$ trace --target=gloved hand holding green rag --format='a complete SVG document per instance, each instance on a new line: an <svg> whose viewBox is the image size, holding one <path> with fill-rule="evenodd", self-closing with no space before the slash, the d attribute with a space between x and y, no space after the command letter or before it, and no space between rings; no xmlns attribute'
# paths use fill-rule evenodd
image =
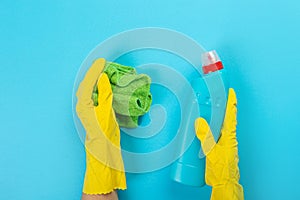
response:
<svg viewBox="0 0 300 200"><path fill-rule="evenodd" d="M150 87L151 81L150 77L144 74L137 74L135 69L131 67L125 66L115 63L111 62L107 62L104 71L107 75L110 81L113 93L113 106L119 126L129 128L134 128L138 126L138 117L143 115L149 111L152 101L152 97L150 91ZM98 92L95 87L93 94L94 104L97 105L96 101Z"/></svg>

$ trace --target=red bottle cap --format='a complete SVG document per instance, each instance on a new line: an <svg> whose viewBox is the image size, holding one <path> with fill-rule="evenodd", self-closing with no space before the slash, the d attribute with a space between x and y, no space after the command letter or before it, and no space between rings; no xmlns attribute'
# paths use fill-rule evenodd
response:
<svg viewBox="0 0 300 200"><path fill-rule="evenodd" d="M223 65L220 59L215 50L207 52L201 55L202 65L202 69L204 74L208 74L208 73L217 71L223 69Z"/></svg>

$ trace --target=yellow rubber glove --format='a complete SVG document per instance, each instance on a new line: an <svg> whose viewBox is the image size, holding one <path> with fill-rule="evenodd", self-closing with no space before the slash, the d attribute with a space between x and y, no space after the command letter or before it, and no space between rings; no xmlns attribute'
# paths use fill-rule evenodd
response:
<svg viewBox="0 0 300 200"><path fill-rule="evenodd" d="M83 189L83 193L88 194L106 194L111 192L116 189L126 189L126 180L120 146L120 132L112 106L112 90L107 75L101 72L104 70L105 63L105 59L99 59L95 61L87 72L77 91L77 96L78 100L76 108L77 113L86 131L85 150L86 148L86 170ZM92 94L95 84L97 84L98 90L98 106L94 107L92 98Z"/></svg>
<svg viewBox="0 0 300 200"><path fill-rule="evenodd" d="M243 187L239 183L240 176L239 172L238 163L239 160L238 155L238 150L236 136L236 131L237 119L236 121L237 109L236 107L237 103L236 96L234 91L231 87L229 91L227 103L226 112L223 124L221 131L221 136L217 144L215 142L209 126L206 120L202 118L198 118L195 122L195 128L196 134L201 143L203 151L206 156L206 171L205 178L208 185L212 186L211 200L244 200Z"/></svg>

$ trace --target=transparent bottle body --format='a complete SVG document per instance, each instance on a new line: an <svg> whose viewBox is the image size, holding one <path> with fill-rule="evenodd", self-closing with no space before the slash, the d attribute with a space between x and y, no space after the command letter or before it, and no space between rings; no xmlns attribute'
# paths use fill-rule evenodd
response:
<svg viewBox="0 0 300 200"><path fill-rule="evenodd" d="M205 74L201 77L194 79L191 83L194 94L189 94L186 96L184 113L185 121L184 120L185 127L179 130L179 134L182 136L182 140L179 145L178 143L179 149L186 149L186 145L190 145L185 152L182 152L182 156L174 163L171 169L171 178L176 181L183 184L193 186L201 187L205 185L205 155L203 154L199 140L195 137L191 144L186 144L186 139L184 138L195 136L194 123L198 117L203 117L209 124L216 142L219 138L221 129L225 113L227 99L228 83L225 70L221 70ZM198 106L200 113L196 113L195 110L196 106Z"/></svg>

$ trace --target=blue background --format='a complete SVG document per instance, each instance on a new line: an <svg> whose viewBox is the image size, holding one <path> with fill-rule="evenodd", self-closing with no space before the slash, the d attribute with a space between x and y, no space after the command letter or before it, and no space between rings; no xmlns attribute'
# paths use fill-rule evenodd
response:
<svg viewBox="0 0 300 200"><path fill-rule="evenodd" d="M281 0L266 1L254 0L239 1L229 0L219 1L185 0L162 1L158 0L146 1L133 0L129 1L74 1L69 0L61 1L2 0L0 4L0 57L1 61L0 72L0 142L0 187L1 199L80 199L85 166L84 160L85 156L83 146L78 137L73 123L71 102L74 79L82 61L95 46L108 37L125 30L139 27L152 26L171 28L189 35L208 49L216 49L227 67L231 70L232 85L236 90L239 99L238 132L241 178L241 182L244 187L246 199L300 199L299 181L300 155L300 148L298 144L299 132L300 96L299 92L300 76L299 38L300 32L300 2L296 0L285 1ZM210 187L203 187L198 193L200 199L209 199ZM177 199L192 196L190 188L178 187L182 192ZM140 188L148 187L141 183ZM166 194L174 191L166 191Z"/></svg>

